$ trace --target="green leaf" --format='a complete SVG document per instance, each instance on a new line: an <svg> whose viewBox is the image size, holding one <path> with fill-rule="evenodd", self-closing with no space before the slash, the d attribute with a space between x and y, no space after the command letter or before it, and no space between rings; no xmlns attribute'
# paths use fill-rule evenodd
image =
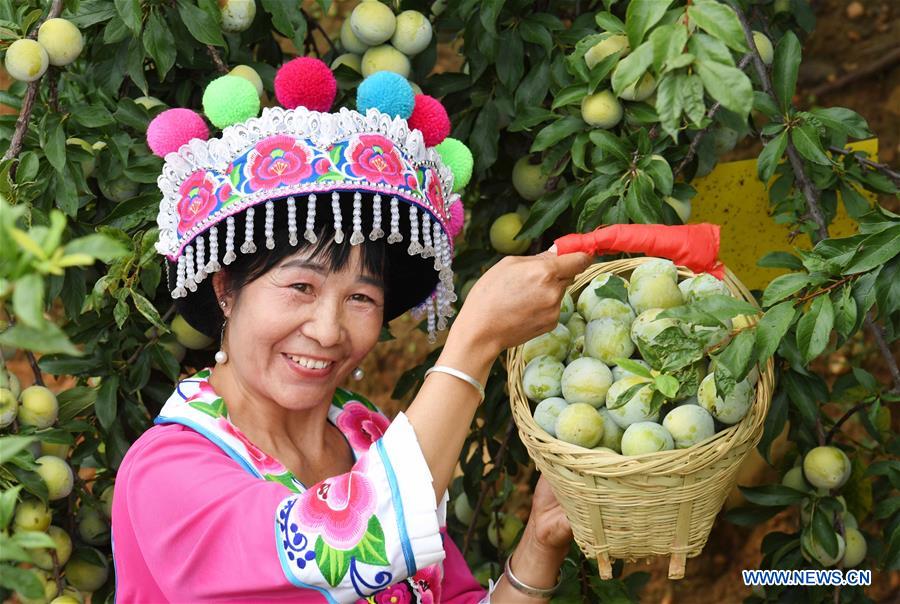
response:
<svg viewBox="0 0 900 604"><path fill-rule="evenodd" d="M671 69L671 61L682 56L687 43L688 35L687 27L683 23L660 25L650 35L649 40L653 47L653 67L656 72L661 72L663 65L668 65Z"/></svg>
<svg viewBox="0 0 900 604"><path fill-rule="evenodd" d="M785 506L800 503L809 494L781 485L765 485L757 487L749 487L739 486L740 491L748 501L757 505L766 506Z"/></svg>
<svg viewBox="0 0 900 604"><path fill-rule="evenodd" d="M815 117L826 128L846 134L854 138L866 138L872 134L865 119L854 111L843 107L831 107L825 108L817 107L809 110L809 113Z"/></svg>
<svg viewBox="0 0 900 604"><path fill-rule="evenodd" d="M679 389L679 383L677 379L670 375L662 374L655 377L653 381L653 385L657 391L663 394L666 398L670 399L675 397Z"/></svg>
<svg viewBox="0 0 900 604"><path fill-rule="evenodd" d="M131 289L128 289L138 311L153 325L159 329L164 330L168 329L162 320L158 311L148 299L138 292Z"/></svg>
<svg viewBox="0 0 900 604"><path fill-rule="evenodd" d="M475 159L477 169L481 174L496 162L498 153L499 135L497 137L499 117L499 111L496 103L490 102L482 108L474 122L474 132L481 134L470 137L470 146Z"/></svg>
<svg viewBox="0 0 900 604"><path fill-rule="evenodd" d="M687 76L682 74L668 73L662 77L657 88L657 108L662 129L676 142L680 123L680 119L683 108L681 91Z"/></svg>
<svg viewBox="0 0 900 604"><path fill-rule="evenodd" d="M499 16L505 3L505 0L485 0L480 3L479 14L481 23L488 32L496 35L496 24Z"/></svg>
<svg viewBox="0 0 900 604"><path fill-rule="evenodd" d="M836 534L832 523L829 519L830 515L819 506L816 506L813 512L811 528L813 538L815 542L819 544L830 557L838 556L839 546Z"/></svg>
<svg viewBox="0 0 900 604"><path fill-rule="evenodd" d="M702 29L723 42L729 47L738 52L747 52L748 50L742 27L735 12L728 6L715 0L697 0L687 8L688 16Z"/></svg>
<svg viewBox="0 0 900 604"><path fill-rule="evenodd" d="M551 108L554 109L567 105L574 104L579 104L584 97L588 94L588 89L585 84L579 83L565 88L561 90L555 95Z"/></svg>
<svg viewBox="0 0 900 604"><path fill-rule="evenodd" d="M733 508L725 512L724 518L733 524L740 526L752 526L763 523L782 511L783 507L766 507L745 506Z"/></svg>
<svg viewBox="0 0 900 604"><path fill-rule="evenodd" d="M318 569L328 584L334 587L340 584L349 569L351 552L347 551L343 551L335 549L325 543L321 536L318 536L315 545L316 561Z"/></svg>
<svg viewBox="0 0 900 604"><path fill-rule="evenodd" d="M764 292L762 300L764 308L770 306L786 298L808 286L811 282L810 276L805 273L792 273L777 277L771 281Z"/></svg>
<svg viewBox="0 0 900 604"><path fill-rule="evenodd" d="M797 331L797 344L807 363L823 352L828 342L834 323L833 305L828 295L820 295L813 302L809 309L798 322Z"/></svg>
<svg viewBox="0 0 900 604"><path fill-rule="evenodd" d="M128 254L129 251L122 243L103 234L95 233L71 241L65 246L64 250L66 255L77 254L87 254L104 262L109 263Z"/></svg>
<svg viewBox="0 0 900 604"><path fill-rule="evenodd" d="M585 124L583 120L577 117L571 116L567 116L562 118L551 124L543 128L537 135L531 147L530 153L539 152L545 150L569 136L585 128Z"/></svg>
<svg viewBox="0 0 900 604"><path fill-rule="evenodd" d="M14 312L24 325L39 329L43 328L47 322L43 315L45 294L44 289L44 281L41 275L37 273L30 273L15 281L12 300Z"/></svg>
<svg viewBox="0 0 900 604"><path fill-rule="evenodd" d="M780 39L775 49L772 70L772 84L782 112L787 113L796 89L796 85L802 54L800 43L793 31L788 30Z"/></svg>
<svg viewBox="0 0 900 604"><path fill-rule="evenodd" d="M708 94L724 107L743 118L748 115L752 107L752 87L749 79L745 73L738 68L716 62L703 59L698 59L694 64Z"/></svg>
<svg viewBox="0 0 900 604"><path fill-rule="evenodd" d="M756 357L754 350L756 337L753 329L747 329L738 333L732 340L716 357L717 366L721 365L726 369L736 382L742 381L748 374Z"/></svg>
<svg viewBox="0 0 900 604"><path fill-rule="evenodd" d="M140 0L115 0L115 7L118 14L121 19L130 30L136 35L140 34L142 25L141 20L142 14Z"/></svg>
<svg viewBox="0 0 900 604"><path fill-rule="evenodd" d="M600 129L592 129L589 134L590 141L598 148L620 160L626 161L630 160L629 150L625 142L609 131Z"/></svg>
<svg viewBox="0 0 900 604"><path fill-rule="evenodd" d="M843 288L841 295L837 300L835 306L835 329L843 338L847 338L852 334L858 318L858 309L856 301L852 297L852 287L848 285Z"/></svg>
<svg viewBox="0 0 900 604"><path fill-rule="evenodd" d="M871 209L871 203L859 193L853 184L847 180L842 180L839 187L841 199L849 216L854 219L858 220Z"/></svg>
<svg viewBox="0 0 900 604"><path fill-rule="evenodd" d="M757 172L759 180L767 184L772 177L785 152L787 145L787 131L785 130L765 144L765 145L757 160Z"/></svg>
<svg viewBox="0 0 900 604"><path fill-rule="evenodd" d="M174 37L158 10L153 10L150 14L143 36L143 44L145 49L154 61L159 75L159 79L163 80L176 61L176 50Z"/></svg>
<svg viewBox="0 0 900 604"><path fill-rule="evenodd" d="M772 444L779 438L783 431L788 418L789 409L787 393L783 390L778 390L773 397L769 411L765 419L763 434L757 448L760 453L770 465L774 465L771 458L771 452Z"/></svg>
<svg viewBox="0 0 900 604"><path fill-rule="evenodd" d="M368 525L367 530L360 542L351 550L350 555L355 556L358 561L379 566L389 566L390 562L386 554L385 541L383 531L377 516L373 515L370 519Z"/></svg>
<svg viewBox="0 0 900 604"><path fill-rule="evenodd" d="M627 371L641 377L649 379L654 379L649 369L643 365L633 360L622 358L617 358L613 360L614 364Z"/></svg>
<svg viewBox="0 0 900 604"><path fill-rule="evenodd" d="M632 49L636 49L641 43L645 35L665 14L672 0L632 0L628 4L626 12L625 29L629 40L629 44Z"/></svg>
<svg viewBox="0 0 900 604"><path fill-rule="evenodd" d="M35 442L36 438L31 436L4 436L0 437L0 465L5 464L17 454L28 447L31 443Z"/></svg>
<svg viewBox="0 0 900 604"><path fill-rule="evenodd" d="M641 382L630 387L613 402L615 403L611 405L607 401L607 409L612 410L622 407L634 398L642 389L648 385L647 383Z"/></svg>
<svg viewBox="0 0 900 604"><path fill-rule="evenodd" d="M534 238L544 233L569 206L575 189L574 184L565 188L546 194L533 204L531 211L517 238Z"/></svg>
<svg viewBox="0 0 900 604"><path fill-rule="evenodd" d="M684 111L686 115L697 128L702 126L707 111L704 98L704 88L702 80L699 76L692 74L690 75L683 75L679 78L681 101L684 107Z"/></svg>
<svg viewBox="0 0 900 604"><path fill-rule="evenodd" d="M723 324L727 324L727 320L731 319L740 315L756 315L760 310L754 305L742 300L729 296L717 294L713 294L698 300L689 306L714 317Z"/></svg>
<svg viewBox="0 0 900 604"><path fill-rule="evenodd" d="M891 228L868 236L861 244L850 264L843 273L848 275L866 272L886 263L900 253L900 225L896 225Z"/></svg>
<svg viewBox="0 0 900 604"><path fill-rule="evenodd" d="M662 221L659 213L660 201L654 194L654 187L652 179L644 171L638 171L625 196L625 208L630 218L637 223L657 223Z"/></svg>
<svg viewBox="0 0 900 604"><path fill-rule="evenodd" d="M595 14L595 21L604 31L615 33L625 33L625 25L618 17L608 12L602 11Z"/></svg>
<svg viewBox="0 0 900 604"><path fill-rule="evenodd" d="M64 172L66 161L66 139L65 130L62 122L56 121L49 129L42 147L48 161L60 174Z"/></svg>
<svg viewBox="0 0 900 604"><path fill-rule="evenodd" d="M118 404L119 375L111 375L104 378L97 396L95 404L95 412L100 423L103 427L108 429L116 420Z"/></svg>
<svg viewBox="0 0 900 604"><path fill-rule="evenodd" d="M674 183L674 177L671 167L665 159L653 157L645 169L653 181L655 188L665 195L671 195Z"/></svg>
<svg viewBox="0 0 900 604"><path fill-rule="evenodd" d="M795 271L803 270L803 263L795 256L787 252L777 251L766 253L757 263L757 266L768 268L783 268Z"/></svg>
<svg viewBox="0 0 900 604"><path fill-rule="evenodd" d="M44 589L42 584L34 570L15 567L3 563L0 567L0 586L9 589L14 590L19 594L28 598L36 600L44 597Z"/></svg>
<svg viewBox="0 0 900 604"><path fill-rule="evenodd" d="M807 123L805 123L791 129L791 139L798 152L806 159L812 162L822 165L830 165L831 161L825 154L815 128Z"/></svg>
<svg viewBox="0 0 900 604"><path fill-rule="evenodd" d="M16 485L1 492L0 493L0 531L6 530L12 520L19 492L24 488L23 485ZM0 443L2 443L2 438L0 438Z"/></svg>
<svg viewBox="0 0 900 604"><path fill-rule="evenodd" d="M613 73L611 80L613 90L617 95L630 85L638 81L645 73L652 63L653 59L653 47L652 43L648 41L638 47L622 60L620 60Z"/></svg>
<svg viewBox="0 0 900 604"><path fill-rule="evenodd" d="M773 355L793 322L796 313L792 301L785 301L774 306L767 311L757 325L756 335L757 361L762 365Z"/></svg>
<svg viewBox="0 0 900 604"><path fill-rule="evenodd" d="M50 535L44 532L23 530L19 530L14 533L13 540L18 546L30 549L41 548L56 548L56 543Z"/></svg>
<svg viewBox="0 0 900 604"><path fill-rule="evenodd" d="M177 0L177 8L182 21L195 39L204 44L210 44L216 46L225 46L225 42L219 25L211 14L187 0ZM262 5L266 6L267 2L265 0Z"/></svg>

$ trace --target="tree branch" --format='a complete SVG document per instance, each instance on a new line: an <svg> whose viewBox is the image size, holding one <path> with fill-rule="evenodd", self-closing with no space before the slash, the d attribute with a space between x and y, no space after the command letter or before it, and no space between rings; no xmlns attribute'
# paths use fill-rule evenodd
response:
<svg viewBox="0 0 900 604"><path fill-rule="evenodd" d="M864 168L870 168L879 171L892 180L895 184L900 185L900 173L890 168L887 164L875 162L864 157L859 152L848 149L844 149L833 146L829 146L829 151L847 156L851 156Z"/></svg>
<svg viewBox="0 0 900 604"><path fill-rule="evenodd" d="M872 400L867 402L863 402L856 405L847 411L830 429L825 438L825 444L829 445L842 424L844 423L857 412L864 409L872 404Z"/></svg>
<svg viewBox="0 0 900 604"><path fill-rule="evenodd" d="M672 174L677 178L694 157L696 155L700 142L713 126L712 122L705 128L697 133L693 139L686 155L678 165ZM707 118L712 120L721 107L721 103L717 102L708 109ZM748 53L742 58L738 64L738 68L742 70L752 61L752 54Z"/></svg>
<svg viewBox="0 0 900 604"><path fill-rule="evenodd" d="M301 8L301 12L306 20L308 27L312 25L312 29L319 31L325 39L329 46L332 52L337 52L337 49L330 37L315 18L312 17L305 9Z"/></svg>
<svg viewBox="0 0 900 604"><path fill-rule="evenodd" d="M865 321L866 326L875 340L880 352L886 363L891 374L893 382L892 393L900 393L900 368L898 368L897 360L892 353L884 335L882 328L874 319L872 312L868 311Z"/></svg>
<svg viewBox="0 0 900 604"><path fill-rule="evenodd" d="M4 154L2 160L7 160L17 157L22 148L22 144L25 136L40 82L42 78L29 83L23 100L23 104L18 116L13 136L10 143L10 146ZM62 9L62 0L53 0L50 10L44 20L58 17ZM29 37L33 38L37 36L38 27L34 27ZM10 171L10 177L14 179L16 166L14 164Z"/></svg>
<svg viewBox="0 0 900 604"><path fill-rule="evenodd" d="M463 543L462 550L462 554L465 555L470 544L478 518L478 515L485 499L488 489L482 488L480 492L474 508L472 521L469 524ZM493 460L494 467L501 467L507 451L510 440L515 428L515 424L512 418L510 418L501 446Z"/></svg>
<svg viewBox="0 0 900 604"><path fill-rule="evenodd" d="M218 72L222 74L227 74L229 70L218 51L213 45L207 43L206 48L207 52L215 64Z"/></svg>
<svg viewBox="0 0 900 604"><path fill-rule="evenodd" d="M828 229L824 214L819 204L819 193L806 173L803 161L789 137L787 143L787 155L792 168L797 185L805 198L809 215L816 226L816 234L819 239L824 239L828 237ZM750 53L757 73L764 90L772 99L777 101L766 66L760 56L753 39L753 33L746 16L734 0L727 0L728 4L735 12L741 24Z"/></svg>
<svg viewBox="0 0 900 604"><path fill-rule="evenodd" d="M818 97L840 89L852 83L871 75L882 71L891 67L900 60L900 47L896 46L891 50L877 60L862 68L853 71L833 81L824 83L811 90L809 94L814 97Z"/></svg>

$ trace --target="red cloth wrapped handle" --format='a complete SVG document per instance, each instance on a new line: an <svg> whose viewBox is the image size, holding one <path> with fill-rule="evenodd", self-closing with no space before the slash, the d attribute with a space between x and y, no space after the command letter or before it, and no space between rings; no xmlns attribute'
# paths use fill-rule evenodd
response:
<svg viewBox="0 0 900 604"><path fill-rule="evenodd" d="M581 252L597 255L621 252L642 253L648 256L671 259L676 265L684 266L695 272L707 272L720 279L724 278L724 267L719 260L720 229L719 225L703 223L697 224L668 226L655 224L618 224L599 228L590 233L566 235L555 240L558 254Z"/></svg>

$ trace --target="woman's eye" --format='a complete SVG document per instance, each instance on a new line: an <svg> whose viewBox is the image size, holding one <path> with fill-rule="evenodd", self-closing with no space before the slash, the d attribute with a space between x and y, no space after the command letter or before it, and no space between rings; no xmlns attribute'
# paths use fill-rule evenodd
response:
<svg viewBox="0 0 900 604"><path fill-rule="evenodd" d="M367 303L374 303L374 301L371 297L364 294L355 294L350 297L355 301Z"/></svg>
<svg viewBox="0 0 900 604"><path fill-rule="evenodd" d="M291 286L302 293L312 293L312 285L307 283L298 283Z"/></svg>

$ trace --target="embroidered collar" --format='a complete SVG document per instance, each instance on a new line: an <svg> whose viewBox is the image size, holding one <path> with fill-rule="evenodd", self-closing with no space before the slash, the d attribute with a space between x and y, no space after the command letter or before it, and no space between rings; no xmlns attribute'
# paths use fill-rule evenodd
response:
<svg viewBox="0 0 900 604"><path fill-rule="evenodd" d="M154 424L167 424L176 423L186 426L203 435L220 448L247 471L258 478L278 482L295 492L303 492L306 488L282 463L257 447L229 420L226 402L215 391L209 381L212 371L209 367L192 376L180 381L155 420ZM339 388L335 393L329 409L328 420L341 431L349 443L356 458L369 449L372 443L383 435L390 421L370 402L358 394Z"/></svg>

